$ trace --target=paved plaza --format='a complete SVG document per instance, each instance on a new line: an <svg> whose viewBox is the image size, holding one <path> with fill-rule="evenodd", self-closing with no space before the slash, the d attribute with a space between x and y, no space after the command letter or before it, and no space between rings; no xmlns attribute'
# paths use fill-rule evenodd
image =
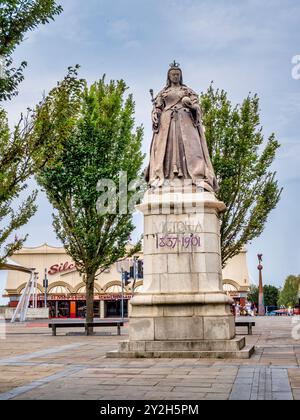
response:
<svg viewBox="0 0 300 420"><path fill-rule="evenodd" d="M59 330L57 337L52 337L47 324L37 323L28 323L24 325L17 325L6 324L5 335L2 327L0 338L0 400L14 399L81 400L89 399L100 400L152 400L166 400L239 399L256 400L271 399L300 400L300 336L300 318L284 317L257 317L252 337L246 335L247 345L256 345L256 351L250 360L192 359L109 359L105 357L106 352L117 349L120 337L116 336L116 328L97 329L97 336L87 337L78 334L66 335L67 330ZM122 329L122 339L127 340L127 327ZM246 328L237 328L238 335L246 333Z"/></svg>

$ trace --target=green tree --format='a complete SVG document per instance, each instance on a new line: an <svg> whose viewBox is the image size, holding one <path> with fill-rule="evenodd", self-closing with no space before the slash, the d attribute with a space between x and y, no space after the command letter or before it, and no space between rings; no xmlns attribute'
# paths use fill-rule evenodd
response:
<svg viewBox="0 0 300 420"><path fill-rule="evenodd" d="M279 296L278 305L281 306L290 307L288 306L294 307L299 301L299 286L300 276L290 275L289 275L285 281L284 287L281 291Z"/></svg>
<svg viewBox="0 0 300 420"><path fill-rule="evenodd" d="M20 195L26 188L26 182L38 169L43 167L47 161L51 162L52 156L61 145L58 141L65 137L74 123L72 119L75 110L78 105L76 90L80 90L80 83L74 75L74 70L70 69L69 73L57 89L55 99L50 101L46 99L33 111L29 111L27 115L22 117L16 126L11 130L9 129L6 112L0 108L0 235L0 268L6 259L23 246L27 236L18 238L14 233L32 217L36 210L35 199L38 191L34 191L22 202ZM49 133L55 132L58 136L49 138ZM21 203L18 208L16 204L17 200ZM62 111L64 115L63 120L61 116Z"/></svg>
<svg viewBox="0 0 300 420"><path fill-rule="evenodd" d="M277 306L277 304L279 296L279 289L276 287L272 285L264 285L263 287L264 301L264 305L267 306Z"/></svg>
<svg viewBox="0 0 300 420"><path fill-rule="evenodd" d="M32 216L36 210L35 202L36 194L36 190L21 204L18 210L13 209L13 201L19 196L21 192L26 186L25 182L32 173L33 167L31 158L28 154L23 142L28 140L28 132L23 133L20 127L21 121L15 129L13 135L11 135L8 125L6 113L3 109L0 109L0 204L0 220L1 224L0 233L0 268L8 256L10 256L23 245L26 237L18 239L11 239L12 233L25 224Z"/></svg>
<svg viewBox="0 0 300 420"><path fill-rule="evenodd" d="M263 287L264 303L265 306L277 306L277 303L279 295L279 289L276 287L272 285L264 285ZM251 284L250 286L250 290L247 297L249 301L254 303L258 308L259 293L259 289L257 285Z"/></svg>
<svg viewBox="0 0 300 420"><path fill-rule="evenodd" d="M250 290L247 296L248 301L254 303L258 308L258 297L259 291L257 286L253 284L250 285Z"/></svg>
<svg viewBox="0 0 300 420"><path fill-rule="evenodd" d="M62 147L55 152L54 159L46 164L38 174L38 181L45 191L55 210L54 219L54 227L57 235L74 261L86 284L87 321L93 320L93 298L95 277L118 260L127 255L130 255L138 249L127 250L129 236L134 228L131 213L122 211L120 201L117 206L116 211L106 212L99 211L99 200L106 196L107 190L100 191L98 181L105 179L113 181L118 195L120 190L119 175L123 172L127 172L127 182L130 183L138 177L143 159L141 151L142 127L134 128L134 104L132 95L125 96L127 88L123 80L106 83L104 77L89 88L85 82L81 90L73 93L81 107L74 107L73 119L66 136L62 137L56 129L48 133L49 142L53 138L61 138ZM60 118L64 121L65 115L64 107L57 109L55 101L60 85L52 90L47 98L47 103L60 114ZM43 125L54 125L47 110L42 106L40 110L44 115L39 128L44 131ZM128 191L127 200L133 198L134 191Z"/></svg>
<svg viewBox="0 0 300 420"><path fill-rule="evenodd" d="M29 111L26 116L22 116L14 129L10 130L8 123L7 113L0 106L0 234L0 266L16 251L22 247L27 235L19 239L16 234L12 239L13 234L31 218L36 210L35 202L37 191L33 191L17 208L16 201L27 187L26 182L34 173L37 167L44 164L45 160L57 142L47 145L42 133L32 129L39 124L35 119L39 116ZM62 11L61 6L57 6L53 0L0 0L0 102L9 99L16 95L18 85L24 78L23 71L28 63L24 62L17 68L12 67L12 54L17 46L23 41L26 33L34 29L41 24L46 24Z"/></svg>
<svg viewBox="0 0 300 420"><path fill-rule="evenodd" d="M24 40L25 34L43 24L49 23L50 20L54 20L54 17L62 12L62 7L56 4L54 0L0 0L0 55L2 70L0 67L0 102L4 100L10 99L17 94L17 88L19 84L23 79L23 71L27 64L24 60L17 68L13 67L12 54L17 46Z"/></svg>
<svg viewBox="0 0 300 420"><path fill-rule="evenodd" d="M229 100L224 90L214 89L212 84L206 92L202 94L200 100L203 113L203 122L205 127L208 146L220 188L218 198L226 204L227 210L221 217L221 238L222 262L224 266L229 259L238 254L244 245L261 234L269 214L276 206L280 198L281 190L275 177L275 173L270 168L279 145L273 133L265 142L260 124L259 105L259 97L250 95L239 105L233 106Z"/></svg>

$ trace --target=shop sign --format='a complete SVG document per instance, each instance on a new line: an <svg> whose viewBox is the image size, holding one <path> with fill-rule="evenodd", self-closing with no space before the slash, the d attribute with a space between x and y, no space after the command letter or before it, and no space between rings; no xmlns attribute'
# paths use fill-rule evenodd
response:
<svg viewBox="0 0 300 420"><path fill-rule="evenodd" d="M64 294L56 295L52 294L48 294L47 296L47 300L60 301L82 301L86 300L86 295L84 294L67 294L69 295ZM121 294L95 294L94 297L94 301L105 300L121 300ZM36 298L40 301L44 301L44 296L43 294L39 294ZM124 299L130 299L132 296L132 294L126 294L125 296L124 294Z"/></svg>
<svg viewBox="0 0 300 420"><path fill-rule="evenodd" d="M65 262L65 263L56 264L52 265L48 271L48 274L49 276L56 275L56 274L72 270L77 267L76 266L74 263Z"/></svg>
<svg viewBox="0 0 300 420"><path fill-rule="evenodd" d="M236 298L240 297L240 294L236 291L231 291L227 292L229 295L230 296Z"/></svg>
<svg viewBox="0 0 300 420"><path fill-rule="evenodd" d="M122 298L121 294L106 294L104 295L100 295L100 299L103 300L121 300ZM130 294L124 294L124 299L129 299L133 296Z"/></svg>

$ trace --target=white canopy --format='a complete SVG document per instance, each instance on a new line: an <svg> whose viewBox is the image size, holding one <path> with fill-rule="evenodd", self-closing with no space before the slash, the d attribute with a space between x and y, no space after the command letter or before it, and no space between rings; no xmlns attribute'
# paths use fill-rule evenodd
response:
<svg viewBox="0 0 300 420"><path fill-rule="evenodd" d="M34 268L30 268L24 267L20 265L8 258L6 263L0 265L0 270L7 270L18 271L27 273L31 274L30 273L35 270Z"/></svg>

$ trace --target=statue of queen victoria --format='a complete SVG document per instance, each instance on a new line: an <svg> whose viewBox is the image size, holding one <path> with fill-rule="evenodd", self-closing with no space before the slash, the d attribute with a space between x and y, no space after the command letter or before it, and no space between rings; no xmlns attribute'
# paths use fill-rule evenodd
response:
<svg viewBox="0 0 300 420"><path fill-rule="evenodd" d="M201 119L201 112L198 95L191 89L183 84L182 70L174 60L168 72L166 87L153 99L152 121L153 125L153 138L150 153L150 162L145 177L148 184L151 188L161 187L165 185L174 185L174 180L189 180L192 184L211 192L217 192L218 185L210 158Z"/></svg>

